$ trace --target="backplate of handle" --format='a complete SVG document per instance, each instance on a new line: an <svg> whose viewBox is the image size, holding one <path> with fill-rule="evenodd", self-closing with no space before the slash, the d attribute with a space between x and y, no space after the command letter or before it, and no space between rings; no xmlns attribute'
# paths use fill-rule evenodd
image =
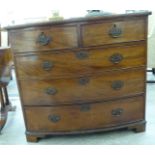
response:
<svg viewBox="0 0 155 155"><path fill-rule="evenodd" d="M109 31L109 35L114 38L117 38L121 36L122 34L122 29L117 25L115 23Z"/></svg>
<svg viewBox="0 0 155 155"><path fill-rule="evenodd" d="M121 116L124 110L121 108L116 108L118 109L113 109L111 112L112 116L116 117Z"/></svg>
<svg viewBox="0 0 155 155"><path fill-rule="evenodd" d="M87 112L91 110L91 108L90 104L83 104L82 106L81 104L80 111L83 112Z"/></svg>
<svg viewBox="0 0 155 155"><path fill-rule="evenodd" d="M118 64L119 63L123 60L123 56L121 54L117 53L113 54L112 57L111 55L109 59L111 63L112 62L114 64Z"/></svg>
<svg viewBox="0 0 155 155"><path fill-rule="evenodd" d="M89 83L90 79L87 77L83 77L79 78L79 84L81 85L85 85Z"/></svg>
<svg viewBox="0 0 155 155"><path fill-rule="evenodd" d="M45 93L49 95L55 95L57 93L57 89L52 87L47 88L45 89Z"/></svg>
<svg viewBox="0 0 155 155"><path fill-rule="evenodd" d="M43 32L41 32L38 37L37 39L37 43L38 43L43 46L48 45L51 41L52 40L50 36L48 36Z"/></svg>
<svg viewBox="0 0 155 155"><path fill-rule="evenodd" d="M116 80L118 81L113 81L111 85L111 87L115 90L119 90L124 86L124 82L120 80Z"/></svg>
<svg viewBox="0 0 155 155"><path fill-rule="evenodd" d="M56 123L60 121L61 119L60 115L49 115L48 117L49 121L54 122L52 123Z"/></svg>
<svg viewBox="0 0 155 155"><path fill-rule="evenodd" d="M88 58L89 55L88 52L84 51L80 51L76 53L76 57L81 60Z"/></svg>
<svg viewBox="0 0 155 155"><path fill-rule="evenodd" d="M49 61L44 61L42 64L42 66L43 70L48 71L52 69L54 65L53 62Z"/></svg>

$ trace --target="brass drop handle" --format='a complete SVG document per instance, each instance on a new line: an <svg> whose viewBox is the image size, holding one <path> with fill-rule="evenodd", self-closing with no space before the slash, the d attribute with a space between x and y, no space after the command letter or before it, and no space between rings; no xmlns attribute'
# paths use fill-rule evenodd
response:
<svg viewBox="0 0 155 155"><path fill-rule="evenodd" d="M124 110L121 108L116 108L118 109L113 109L111 112L112 116L116 117L121 116Z"/></svg>
<svg viewBox="0 0 155 155"><path fill-rule="evenodd" d="M120 80L116 80L118 81L113 81L111 85L111 87L115 90L119 90L124 86L124 82Z"/></svg>
<svg viewBox="0 0 155 155"><path fill-rule="evenodd" d="M54 65L53 62L49 61L44 61L42 64L42 66L43 70L48 71L52 69Z"/></svg>
<svg viewBox="0 0 155 155"><path fill-rule="evenodd" d="M48 36L43 32L41 32L38 37L37 39L37 43L38 43L43 46L48 45L51 41L52 40L50 36Z"/></svg>
<svg viewBox="0 0 155 155"><path fill-rule="evenodd" d="M45 91L46 94L51 95L55 95L57 93L57 89L55 88L46 88Z"/></svg>
<svg viewBox="0 0 155 155"><path fill-rule="evenodd" d="M50 121L54 123L56 123L60 121L61 119L62 118L58 115L49 115L48 117L49 121Z"/></svg>
<svg viewBox="0 0 155 155"><path fill-rule="evenodd" d="M76 57L81 60L88 58L89 55L88 52L84 51L81 51L76 53Z"/></svg>
<svg viewBox="0 0 155 155"><path fill-rule="evenodd" d="M121 54L117 53L115 55L114 53L111 57L110 55L109 61L113 63L113 64L117 64L121 62L123 60L123 56Z"/></svg>
<svg viewBox="0 0 155 155"><path fill-rule="evenodd" d="M122 30L119 26L118 27L115 23L109 31L109 35L113 38L117 38L121 36L122 34Z"/></svg>

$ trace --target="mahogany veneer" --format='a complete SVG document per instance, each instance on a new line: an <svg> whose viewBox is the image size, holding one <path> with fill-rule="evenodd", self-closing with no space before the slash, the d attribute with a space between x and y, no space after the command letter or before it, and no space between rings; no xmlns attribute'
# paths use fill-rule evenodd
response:
<svg viewBox="0 0 155 155"><path fill-rule="evenodd" d="M99 17L89 17L58 21L22 25L7 27L9 34L9 39L14 56L18 84L26 128L27 141L37 141L39 137L43 137L49 135L56 135L82 133L86 133L111 130L122 128L126 128L133 129L140 132L145 130L145 103L146 85L145 87L146 75L147 43L147 32L148 16L151 12L139 12L141 13L114 15Z"/></svg>

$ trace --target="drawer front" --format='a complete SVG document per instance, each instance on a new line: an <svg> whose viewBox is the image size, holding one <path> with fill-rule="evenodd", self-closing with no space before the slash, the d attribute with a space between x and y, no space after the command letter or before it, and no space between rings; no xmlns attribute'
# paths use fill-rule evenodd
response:
<svg viewBox="0 0 155 155"><path fill-rule="evenodd" d="M23 97L23 104L26 105L45 105L68 104L73 104L87 102L97 101L110 99L137 94L143 93L144 91L145 86L144 82L145 78L145 70L140 68L139 69L120 71L111 72L107 72L101 75L96 75L88 77L70 78L47 80L23 80L19 81L21 93Z"/></svg>
<svg viewBox="0 0 155 155"><path fill-rule="evenodd" d="M29 131L36 131L59 132L76 131L94 129L106 127L114 127L119 125L123 125L129 123L138 121L144 119L144 99L141 95L140 97L136 97L128 99L118 100L111 102L105 102L93 104L79 105L68 106L46 107L27 107L24 109L26 115L25 115L27 122L27 127Z"/></svg>
<svg viewBox="0 0 155 155"><path fill-rule="evenodd" d="M77 47L77 31L76 27L72 26L68 27L62 27L56 26L58 27L47 27L43 28L27 29L14 31L10 33L10 41L12 45L12 49L14 49L14 52L21 52L39 50L60 49ZM14 39L15 38L17 39Z"/></svg>
<svg viewBox="0 0 155 155"><path fill-rule="evenodd" d="M146 39L145 33L146 31L145 21L144 18L140 18L138 19L132 19L121 21L112 21L108 22L91 24L87 25L83 25L82 28L83 42L83 46L87 47L88 46L93 46L107 44L125 42L142 40Z"/></svg>
<svg viewBox="0 0 155 155"><path fill-rule="evenodd" d="M16 56L15 61L16 59L16 66L19 80L20 79L28 78L35 79L49 78L68 77L75 77L79 75L83 75L94 74L98 72L102 72L108 70L118 69L123 68L128 68L141 66L146 64L145 55L146 54L145 49L145 43L144 41L142 46L142 44L140 44L129 46L124 46L107 48L90 50L73 51L55 52L46 53L42 54L35 54L23 56Z"/></svg>

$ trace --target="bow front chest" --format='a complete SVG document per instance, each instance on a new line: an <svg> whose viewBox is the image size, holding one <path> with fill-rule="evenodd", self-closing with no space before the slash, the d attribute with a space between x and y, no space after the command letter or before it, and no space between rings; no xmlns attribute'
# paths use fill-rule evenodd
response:
<svg viewBox="0 0 155 155"><path fill-rule="evenodd" d="M149 12L142 12L140 13L115 15L99 17L90 17L51 22L38 23L7 27L9 34L9 39L14 57L15 67L23 112L26 128L26 136L28 141L37 141L38 138L50 135L75 134L80 133L87 133L112 130L122 128L134 129L135 131L140 132L145 130L145 96L146 88L145 84L146 76L147 35L147 25Z"/></svg>

